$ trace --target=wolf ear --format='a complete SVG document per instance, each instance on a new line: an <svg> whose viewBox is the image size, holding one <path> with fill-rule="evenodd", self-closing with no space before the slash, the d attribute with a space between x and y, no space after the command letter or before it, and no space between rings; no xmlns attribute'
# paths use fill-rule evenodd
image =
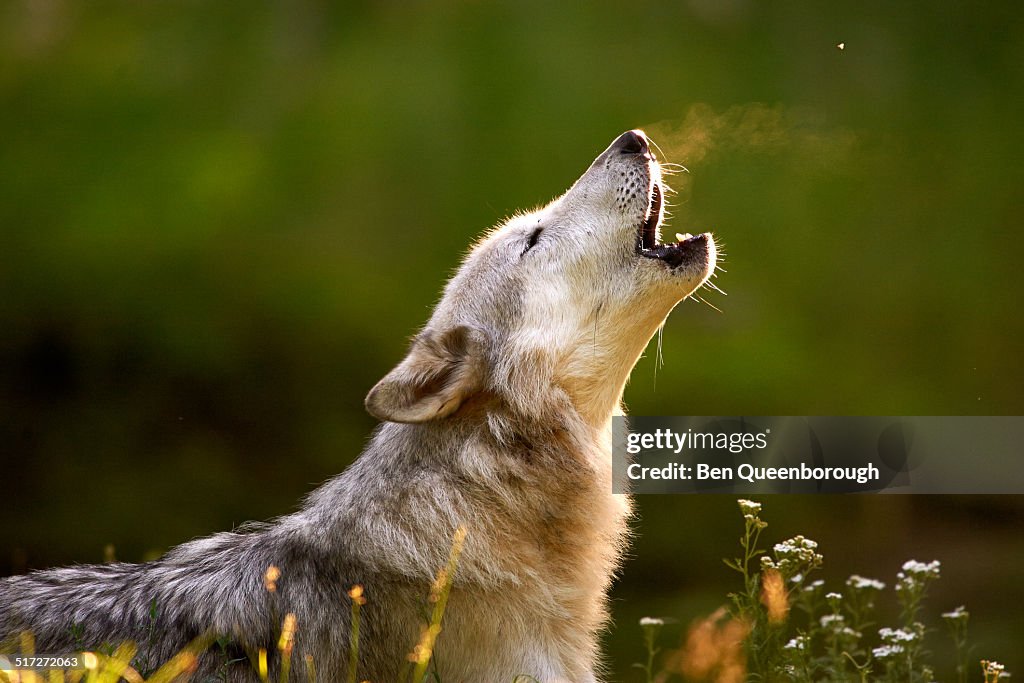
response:
<svg viewBox="0 0 1024 683"><path fill-rule="evenodd" d="M373 416L383 421L418 423L446 417L456 411L463 401L481 387L483 351L481 342L467 326L457 326L441 333L423 332L415 339L407 356L400 364L374 386L365 399L366 410Z"/></svg>

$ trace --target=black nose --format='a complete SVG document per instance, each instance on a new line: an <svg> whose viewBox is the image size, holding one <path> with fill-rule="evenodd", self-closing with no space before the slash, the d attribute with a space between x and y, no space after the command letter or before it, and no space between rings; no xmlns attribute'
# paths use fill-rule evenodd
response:
<svg viewBox="0 0 1024 683"><path fill-rule="evenodd" d="M625 154L645 154L649 152L649 148L647 139L643 132L637 129L625 132L616 139L612 144L612 149L616 149Z"/></svg>

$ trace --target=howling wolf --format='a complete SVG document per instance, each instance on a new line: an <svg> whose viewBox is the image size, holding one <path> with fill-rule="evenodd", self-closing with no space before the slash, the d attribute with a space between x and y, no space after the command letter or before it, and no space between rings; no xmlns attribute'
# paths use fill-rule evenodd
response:
<svg viewBox="0 0 1024 683"><path fill-rule="evenodd" d="M700 287L716 267L716 245L710 233L660 242L665 192L661 169L642 130L632 130L617 137L565 194L539 210L514 216L479 240L449 283L427 324L414 338L406 357L367 394L366 409L382 421L365 451L348 469L313 492L294 515L181 544L156 562L58 568L0 580L0 637L16 643L19 632L32 631L38 652L72 652L131 640L139 648L135 667L153 668L203 633L217 640L196 661L195 680L257 681L256 653L266 650L271 679L281 676L278 640L287 614L294 628L291 680L305 680L311 660L321 681L347 679L352 585L364 587L356 680L398 681L422 632L424 607L437 571L446 565L456 530L465 529L465 540L433 656L441 681L493 683L524 675L543 682L596 682L599 668L598 637L607 619L605 595L622 553L630 507L628 496L612 494L611 429L629 375L646 345L676 304Z"/></svg>

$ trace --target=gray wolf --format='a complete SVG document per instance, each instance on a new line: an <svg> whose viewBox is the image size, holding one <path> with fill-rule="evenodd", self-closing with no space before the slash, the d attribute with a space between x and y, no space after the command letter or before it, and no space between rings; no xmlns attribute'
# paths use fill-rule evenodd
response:
<svg viewBox="0 0 1024 683"><path fill-rule="evenodd" d="M273 521L184 543L154 562L69 567L34 572L0 581L0 638L26 630L35 633L37 651L64 652L134 640L144 662L161 663L202 632L216 634L223 652L208 651L199 658L196 680L257 681L252 659L260 647L270 652L270 678L278 677L276 647L284 615L295 614L294 658L313 657L320 681L346 679L351 585L364 586L357 680L396 681L421 630L423 605L437 571L446 564L454 532L464 526L467 536L434 654L441 681L494 683L525 674L545 683L599 680L598 637L606 622L606 594L624 546L631 503L626 495L612 495L611 424L633 365L674 306L705 282L716 266L716 244L710 233L659 242L665 194L661 168L641 130L619 135L565 194L536 211L516 215L488 233L470 251L404 359L367 394L365 407L382 422L364 452L348 469L313 492L298 511ZM279 568L274 592L267 589L267 569ZM306 668L296 665L290 678L304 681Z"/></svg>

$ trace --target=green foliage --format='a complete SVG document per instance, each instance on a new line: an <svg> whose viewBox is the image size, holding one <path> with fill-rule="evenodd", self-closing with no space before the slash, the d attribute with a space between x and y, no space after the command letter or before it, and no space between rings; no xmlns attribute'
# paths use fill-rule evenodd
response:
<svg viewBox="0 0 1024 683"><path fill-rule="evenodd" d="M845 582L842 592L827 591L823 580L808 581L807 574L823 565L824 557L817 552L817 544L801 535L774 545L770 555L757 544L767 524L760 516L762 504L747 500L739 500L745 530L740 542L742 557L724 561L742 577L743 591L731 594L730 620L743 627L735 632L742 634L745 679L752 681L806 683L810 682L851 683L874 681L885 683L931 683L938 679L927 644L933 631L921 620L927 618L925 600L930 584L940 577L940 562L906 561L896 576L895 593L900 609L900 625L875 628L873 621L877 602L887 587L881 581L853 574ZM739 680L724 674L723 664L735 657L730 642L704 636L712 618L693 626L683 648L667 657L658 681L682 674L691 679L725 681ZM948 626L957 657L956 672L958 681L977 680L968 676L967 612L962 606L941 615ZM643 666L648 681L654 680L652 662L657 632L647 625L661 620L642 619L648 663ZM984 683L1009 676L1002 664L982 660ZM759 567L751 567L751 561L760 556ZM791 615L791 606L797 608L801 617Z"/></svg>
<svg viewBox="0 0 1024 683"><path fill-rule="evenodd" d="M515 210L544 202L567 187L614 134L645 125L669 161L684 164L668 233L712 229L729 248L719 284L730 296L680 306L663 331L664 367L644 359L629 388L628 403L637 414L687 414L698 386L704 414L1022 414L1018 254L1024 234L1017 230L1020 115L1019 12L1012 3L967 7L884 3L851 11L829 4L733 3L719 13L706 4L530 3L453 3L442 12L413 4L56 4L9 3L0 30L0 126L9 132L0 151L0 292L0 415L17 479L1 534L39 565L83 560L113 538L130 559L243 519L270 517L290 509L298 495L354 458L373 424L361 408L364 393L396 362L463 250L479 233ZM123 494L90 510L91 522L70 540L63 531L78 512L76 489L88 467L105 472ZM185 470L194 506L138 524L132 510L179 495ZM53 505L32 508L45 492ZM3 547L0 570L13 563Z"/></svg>
<svg viewBox="0 0 1024 683"><path fill-rule="evenodd" d="M214 657L218 665L212 678L197 683L213 683L230 679L233 666L247 660L231 657L231 639L224 637L215 638L208 633L197 638L168 662L156 663L137 655L136 643L128 642L116 646L105 643L82 655L84 667L67 671L55 669L46 671L49 680L68 680L72 683L99 683L126 680L130 683L167 683L190 680L198 657L203 654ZM455 532L448 561L438 572L427 597L430 614L421 628L421 636L412 648L399 680L411 683L442 683L434 648L442 629L442 622L466 536L466 528L459 526ZM367 602L362 585L355 585L346 593L351 601L347 682L359 681L361 606ZM278 678L281 683L292 680L292 657L297 629L297 615L289 613L283 619L277 644ZM252 663L262 682L270 681L269 653L263 648L258 648ZM316 660L308 652L304 659L304 668L297 677L307 683L317 683ZM16 651L30 656L35 650L33 634L23 631ZM151 645L157 636L157 605L155 599L150 606L150 621L146 637ZM0 670L0 683L35 680L31 671L25 674ZM267 591L276 590L274 583L281 573L272 565L267 571ZM536 679L527 674L509 675L512 683L537 683ZM81 630L77 625L72 632L77 636Z"/></svg>

